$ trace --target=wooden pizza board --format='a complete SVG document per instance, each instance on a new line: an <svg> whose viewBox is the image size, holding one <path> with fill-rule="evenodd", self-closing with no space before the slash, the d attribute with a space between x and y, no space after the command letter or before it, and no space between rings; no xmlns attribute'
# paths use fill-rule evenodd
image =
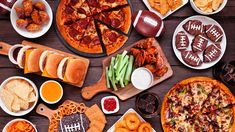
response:
<svg viewBox="0 0 235 132"><path fill-rule="evenodd" d="M137 44L137 42L125 48L117 53L110 56L103 60L102 65L103 63L103 70L102 75L99 81L96 83L90 86L86 87L83 88L81 92L83 98L89 100L93 98L96 94L103 92L108 92L113 94L119 97L119 99L124 100L126 100L136 95L141 92L142 92L142 90L136 89L131 83L124 88L119 88L119 90L118 91L114 91L111 89L107 88L106 83L105 67L110 65L109 64L111 59L111 57L115 56L119 53L121 53L125 50L129 51L131 47L132 47ZM155 78L153 83L151 87L169 78L173 75L173 71L171 67L166 58L164 53L156 39L154 39L154 45L157 49L161 56L162 56L165 63L168 68L168 71L160 78ZM139 40L142 41L144 40Z"/></svg>
<svg viewBox="0 0 235 132"><path fill-rule="evenodd" d="M89 59L68 53L58 50L45 46L35 43L27 41L23 40L25 41L22 41L22 45L26 45L37 48L43 50L47 50L54 51L61 54L66 55L66 56L80 59L84 62L85 66L85 76L86 76L88 70L89 64L90 63ZM9 49L13 46L4 42L0 42L0 54L8 56L8 53ZM82 80L82 82L78 84L74 84L68 83L71 85L79 87L82 87L83 83L84 85L85 77L84 80ZM63 82L62 80L57 79L58 81L62 81Z"/></svg>

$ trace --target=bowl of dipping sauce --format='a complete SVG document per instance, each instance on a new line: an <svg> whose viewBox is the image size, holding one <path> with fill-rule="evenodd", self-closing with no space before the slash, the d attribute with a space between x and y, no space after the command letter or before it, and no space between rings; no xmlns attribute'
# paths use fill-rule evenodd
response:
<svg viewBox="0 0 235 132"><path fill-rule="evenodd" d="M131 81L134 87L140 90L145 90L152 86L153 80L153 75L147 68L141 67L136 69L135 69L132 74L131 77Z"/></svg>
<svg viewBox="0 0 235 132"><path fill-rule="evenodd" d="M101 101L102 111L106 114L112 114L118 112L120 107L119 104L118 98L115 96L106 96L108 97L103 97Z"/></svg>
<svg viewBox="0 0 235 132"><path fill-rule="evenodd" d="M53 80L50 80L45 82L41 85L40 90L40 96L44 102L48 103L49 104L54 104L60 101L63 95L63 89L61 85L57 82Z"/></svg>
<svg viewBox="0 0 235 132"><path fill-rule="evenodd" d="M146 118L152 118L158 115L160 110L160 101L161 103L160 99L157 94L150 92L145 92L141 94L136 97L136 103L135 103L137 111Z"/></svg>

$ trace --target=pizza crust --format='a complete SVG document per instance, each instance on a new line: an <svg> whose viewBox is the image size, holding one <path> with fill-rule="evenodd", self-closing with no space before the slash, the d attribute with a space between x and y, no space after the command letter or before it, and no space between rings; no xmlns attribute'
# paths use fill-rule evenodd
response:
<svg viewBox="0 0 235 132"><path fill-rule="evenodd" d="M167 109L168 107L167 102L168 98L176 88L181 85L185 85L189 83L200 81L204 81L211 82L215 85L218 85L221 89L222 90L230 96L233 101L233 104L235 104L235 98L234 96L228 88L222 83L216 80L212 79L208 77L193 77L183 80L180 82L174 85L170 90L165 96L162 103L161 114L161 122L164 132L168 132L170 131L170 127L166 125L166 119ZM233 124L230 131L231 132L235 131L235 105L233 105L233 113L234 119Z"/></svg>

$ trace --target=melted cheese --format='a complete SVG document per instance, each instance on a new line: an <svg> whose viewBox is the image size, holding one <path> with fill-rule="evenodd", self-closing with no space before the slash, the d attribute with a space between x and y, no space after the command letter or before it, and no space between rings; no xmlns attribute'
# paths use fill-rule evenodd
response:
<svg viewBox="0 0 235 132"><path fill-rule="evenodd" d="M32 49L28 49L30 50L26 50L25 55L25 63L24 70L24 74L30 73L30 71L28 69L28 61L30 53L34 50Z"/></svg>

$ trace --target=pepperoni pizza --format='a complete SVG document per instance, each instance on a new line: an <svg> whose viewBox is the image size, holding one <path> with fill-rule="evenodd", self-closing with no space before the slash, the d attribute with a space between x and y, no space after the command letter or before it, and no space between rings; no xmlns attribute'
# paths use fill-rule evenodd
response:
<svg viewBox="0 0 235 132"><path fill-rule="evenodd" d="M215 80L205 77L194 77L182 81L174 86L170 91L166 94L162 104L161 115L161 120L163 128L165 132L176 132L180 131L191 132L221 132L219 131L230 132L235 131L235 97L226 86L219 82Z"/></svg>
<svg viewBox="0 0 235 132"><path fill-rule="evenodd" d="M130 6L126 0L61 0L58 6L56 17L56 21L57 27L60 33L63 38L70 46L79 51L85 53L91 54L95 54L104 53L108 55L116 51L123 46L126 41L127 41L128 37L129 30L131 26L131 10Z"/></svg>

